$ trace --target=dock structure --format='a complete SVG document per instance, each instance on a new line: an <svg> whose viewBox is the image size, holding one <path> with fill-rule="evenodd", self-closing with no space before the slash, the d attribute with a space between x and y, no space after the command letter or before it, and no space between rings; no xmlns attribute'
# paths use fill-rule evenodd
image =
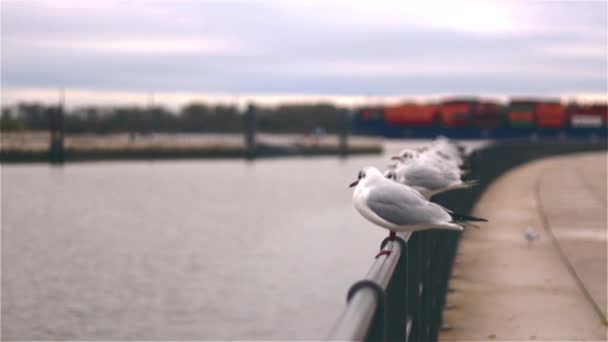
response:
<svg viewBox="0 0 608 342"><path fill-rule="evenodd" d="M57 107L52 107L48 110L49 122L50 137L48 159L50 163L59 164L64 162L64 136L65 136L63 119L64 117L63 99Z"/></svg>
<svg viewBox="0 0 608 342"><path fill-rule="evenodd" d="M247 158L251 156L258 158L298 156L334 156L343 155L338 137L333 135L325 135L312 144L296 134L286 135L256 134L255 148L246 148L242 134L224 135L202 134L192 135L166 134L160 133L134 137L128 133L122 133L102 135L78 134L60 134L55 137L63 136L61 145L57 144L54 146L64 146L62 155L65 162L97 160L151 160L176 159ZM50 132L8 132L1 135L0 162L49 162L51 153L49 140L58 141L50 138ZM382 141L376 138L362 137L349 137L346 155L380 154L383 150Z"/></svg>
<svg viewBox="0 0 608 342"><path fill-rule="evenodd" d="M244 126L245 152L246 158L255 158L256 154L256 108L253 104L249 104L243 118L244 122Z"/></svg>

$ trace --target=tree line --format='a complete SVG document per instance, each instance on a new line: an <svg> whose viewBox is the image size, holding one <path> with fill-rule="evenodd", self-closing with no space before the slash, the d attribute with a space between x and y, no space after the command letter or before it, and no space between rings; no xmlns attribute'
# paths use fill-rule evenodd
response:
<svg viewBox="0 0 608 342"><path fill-rule="evenodd" d="M67 133L120 133L124 132L144 134L158 132L238 133L243 131L243 113L234 106L224 105L212 105L204 103L191 103L173 112L161 106L155 106L144 108L136 106L102 107L91 106L76 108L63 112L63 127ZM348 122L348 110L331 104L319 103L321 104L304 104L282 105L275 107L255 107L256 128L260 131L278 133L307 133L319 127L330 133L340 132ZM0 127L2 131L34 130L45 130L49 128L51 112L59 110L57 106L51 106L38 103L22 102L13 107L3 107L0 119Z"/></svg>

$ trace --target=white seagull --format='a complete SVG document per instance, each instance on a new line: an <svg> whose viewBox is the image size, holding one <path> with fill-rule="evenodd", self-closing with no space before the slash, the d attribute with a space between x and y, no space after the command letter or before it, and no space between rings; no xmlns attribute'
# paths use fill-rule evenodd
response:
<svg viewBox="0 0 608 342"><path fill-rule="evenodd" d="M401 150L395 158L404 162L413 160L422 159L439 167L444 168L458 168L463 162L462 158L458 155L454 156L447 151L445 153L441 148L424 146L414 149L407 149Z"/></svg>
<svg viewBox="0 0 608 342"><path fill-rule="evenodd" d="M442 136L440 136L433 141L431 149L438 151L447 156L461 161L470 154L471 151L466 148L466 146L459 144L448 139Z"/></svg>
<svg viewBox="0 0 608 342"><path fill-rule="evenodd" d="M394 240L397 232L410 232L435 228L461 231L468 225L475 226L468 221L488 221L484 219L455 213L437 204L431 202L426 199L417 191L411 187L394 182L384 177L380 171L373 167L366 167L359 172L357 180L352 183L350 187L356 186L353 195L353 205L361 215L373 223L390 231L390 240ZM383 250L377 256L391 253L387 250Z"/></svg>
<svg viewBox="0 0 608 342"><path fill-rule="evenodd" d="M538 232L533 228L531 227L527 227L524 232L525 237L528 242L532 242L538 238L539 236Z"/></svg>
<svg viewBox="0 0 608 342"><path fill-rule="evenodd" d="M391 159L400 161L395 167L387 169L384 174L385 177L399 183L413 187L421 193L424 197L428 199L437 194L447 191L457 189L467 188L477 184L477 181L462 181L463 172L456 164L446 160L438 160L432 155L422 154L416 157L410 157L396 156Z"/></svg>

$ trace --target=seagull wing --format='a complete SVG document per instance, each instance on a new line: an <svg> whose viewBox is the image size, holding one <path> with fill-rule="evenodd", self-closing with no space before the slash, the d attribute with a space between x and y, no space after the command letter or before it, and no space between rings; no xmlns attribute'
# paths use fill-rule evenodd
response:
<svg viewBox="0 0 608 342"><path fill-rule="evenodd" d="M431 190L441 189L449 186L458 181L459 179L458 175L452 172L445 172L438 168L428 164L417 164L403 170L406 185L425 188Z"/></svg>
<svg viewBox="0 0 608 342"><path fill-rule="evenodd" d="M441 207L427 200L415 190L409 187L399 184L393 182L387 181L388 183L382 184L372 188L367 197L367 205L376 215L389 222L401 226L423 224L431 224L446 223L451 220L450 215Z"/></svg>

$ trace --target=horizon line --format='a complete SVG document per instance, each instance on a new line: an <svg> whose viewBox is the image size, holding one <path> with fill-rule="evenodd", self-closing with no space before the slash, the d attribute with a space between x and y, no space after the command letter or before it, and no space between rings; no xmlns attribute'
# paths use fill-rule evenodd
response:
<svg viewBox="0 0 608 342"><path fill-rule="evenodd" d="M172 109L178 109L191 103L226 104L242 108L252 103L263 106L275 106L289 104L300 104L329 103L339 106L349 107L390 105L407 102L438 102L447 98L475 98L504 103L513 98L534 98L552 100L558 100L563 103L571 102L608 104L608 97L607 93L589 92L574 92L567 94L506 94L484 93L476 94L452 92L448 93L390 95L364 94L321 94L299 93L239 93L176 91L135 91L113 90L96 90L77 88L58 87L58 89L2 87L0 103L3 106L13 106L25 102L35 102L47 104L63 102L67 108L74 108L90 106L112 107L119 106L160 106Z"/></svg>

